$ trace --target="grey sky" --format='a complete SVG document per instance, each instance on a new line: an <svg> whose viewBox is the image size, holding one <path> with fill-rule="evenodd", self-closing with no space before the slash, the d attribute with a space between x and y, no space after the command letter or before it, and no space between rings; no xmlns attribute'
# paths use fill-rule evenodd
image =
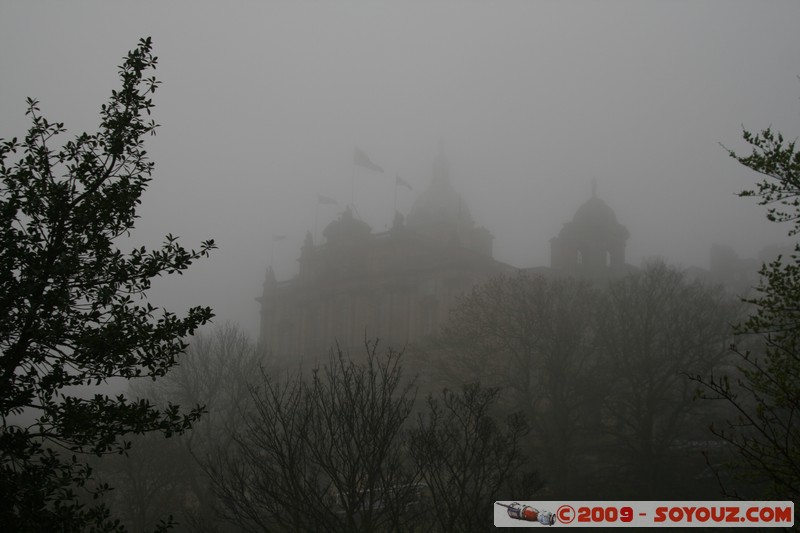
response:
<svg viewBox="0 0 800 533"><path fill-rule="evenodd" d="M181 236L185 246L215 237L221 249L181 279L158 283L153 300L178 311L189 305L212 304L222 320L233 319L255 334L259 315L256 303L273 233L289 235L275 245L274 262L279 280L293 276L303 234L314 227L317 192L349 202L353 147L358 144L387 174L356 174L356 204L365 221L378 231L390 224L395 173L414 185L414 191L399 190L399 209L405 212L427 183L439 139L445 139L454 185L461 191L476 221L495 235L495 258L520 267L548 264L549 241L589 195L591 178L598 179L600 194L631 232L627 255L632 264L657 254L679 264L706 266L711 243L731 244L741 255L754 255L762 245L783 241L786 228L770 226L755 203L732 195L756 179L727 156L718 143L741 149L741 124L755 130L771 125L792 137L800 134L800 3L792 1L622 2L336 2L18 2L0 1L0 137L22 136L26 128L24 97L37 97L47 118L65 122L71 133L96 129L98 110L116 84L116 64L141 36L152 35L160 61L155 116L162 127L148 145L156 166L155 180L144 198L136 240L155 245L167 231ZM338 208L319 207L319 230L337 214Z"/></svg>

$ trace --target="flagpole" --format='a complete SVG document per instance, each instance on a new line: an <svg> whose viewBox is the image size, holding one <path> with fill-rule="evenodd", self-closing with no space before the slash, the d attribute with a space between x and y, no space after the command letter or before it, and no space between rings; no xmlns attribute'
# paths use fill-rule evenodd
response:
<svg viewBox="0 0 800 533"><path fill-rule="evenodd" d="M355 179L356 167L355 161L353 161L353 164L351 180L351 201L350 205L353 210L355 209L354 200L354 183Z"/></svg>
<svg viewBox="0 0 800 533"><path fill-rule="evenodd" d="M274 236L271 240L270 253L270 258L269 265L270 263L270 268L273 268L274 245L275 241Z"/></svg>
<svg viewBox="0 0 800 533"><path fill-rule="evenodd" d="M396 215L397 211L397 199L398 181L396 176L394 186L394 211L392 215L393 219Z"/></svg>
<svg viewBox="0 0 800 533"><path fill-rule="evenodd" d="M318 215L319 203L320 205L319 198L318 200L315 204L315 215L314 234L314 238L316 242L319 242L318 229Z"/></svg>

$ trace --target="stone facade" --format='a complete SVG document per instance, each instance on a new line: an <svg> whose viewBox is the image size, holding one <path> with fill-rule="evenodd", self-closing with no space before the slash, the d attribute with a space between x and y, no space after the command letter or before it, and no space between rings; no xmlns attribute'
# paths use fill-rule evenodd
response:
<svg viewBox="0 0 800 533"><path fill-rule="evenodd" d="M492 255L492 236L485 228L477 226L462 198L451 184L448 163L440 146L428 188L417 198L406 220L398 213L391 231L376 234L348 208L323 230L324 242L317 245L308 233L299 258L299 273L291 280L279 282L268 268L261 298L261 345L279 361L290 362L315 361L336 344L352 353L359 351L365 340L379 338L384 346L402 348L437 331L445 322L459 298L474 286L494 275L515 273L521 270L495 260ZM601 282L634 269L624 262L628 230L618 222L614 211L598 197L594 182L591 198L578 209L574 217L551 242L551 267L521 269L534 274L579 276Z"/></svg>
<svg viewBox="0 0 800 533"><path fill-rule="evenodd" d="M261 298L261 345L279 360L292 361L314 360L324 355L335 342L347 350L356 351L366 338L380 338L383 346L401 347L436 331L446 320L457 299L474 285L493 275L516 270L492 258L492 236L485 228L476 226L466 205L451 183L446 159L441 150L433 165L433 175L429 186L416 200L406 220L398 214L391 230L374 234L368 225L355 217L349 208L323 230L324 243L316 244L308 233L300 254L298 275L289 281L279 282L268 268Z"/></svg>

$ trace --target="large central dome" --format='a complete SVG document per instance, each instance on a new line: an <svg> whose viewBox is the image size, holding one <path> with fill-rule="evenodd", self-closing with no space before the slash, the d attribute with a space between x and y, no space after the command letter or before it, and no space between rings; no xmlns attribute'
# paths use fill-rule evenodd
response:
<svg viewBox="0 0 800 533"><path fill-rule="evenodd" d="M476 226L469 210L461 196L450 183L449 165L440 141L439 152L434 161L432 178L429 187L415 200L406 222L408 228L442 245L454 245L468 248L490 256L492 235L484 228Z"/></svg>
<svg viewBox="0 0 800 533"><path fill-rule="evenodd" d="M433 166L433 175L429 186L415 201L407 219L407 224L409 228L425 233L434 228L445 226L452 230L456 230L460 227L469 228L474 227L474 222L468 208L463 201L460 194L454 189L450 181L448 162L441 145Z"/></svg>

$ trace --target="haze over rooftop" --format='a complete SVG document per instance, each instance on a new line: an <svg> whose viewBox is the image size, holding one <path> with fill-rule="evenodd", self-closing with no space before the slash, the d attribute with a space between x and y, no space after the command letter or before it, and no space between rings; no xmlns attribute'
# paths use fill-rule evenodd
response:
<svg viewBox="0 0 800 533"><path fill-rule="evenodd" d="M398 208L407 214L415 196L427 186L440 139L444 139L452 180L476 222L493 232L495 258L518 267L548 264L549 242L589 196L591 179L597 178L599 195L631 232L626 254L631 264L656 254L683 265L706 266L712 243L731 245L740 255L753 256L764 245L783 241L785 229L769 225L755 202L733 196L757 178L728 157L719 144L742 149L741 125L757 130L769 125L791 137L800 134L800 32L800 5L795 2L674 2L334 3L94 2L7 2L0 6L0 137L24 136L28 124L23 114L25 96L38 98L46 118L65 122L71 134L96 129L98 108L117 84L115 66L141 36L152 35L159 60L155 118L163 126L148 145L157 170L142 207L135 240L153 246L169 231L191 246L215 237L221 249L179 280L168 279L157 286L152 299L177 311L191 305L213 305L221 320L233 319L255 334L259 314L256 302L274 235L288 235L274 246L273 262L279 280L292 277L305 231L314 230L317 193L337 199L339 207L318 206L318 232L349 202L354 145L363 149L386 173L357 172L355 201L362 218L377 232L391 225L394 175L400 174L415 190L399 189Z"/></svg>

